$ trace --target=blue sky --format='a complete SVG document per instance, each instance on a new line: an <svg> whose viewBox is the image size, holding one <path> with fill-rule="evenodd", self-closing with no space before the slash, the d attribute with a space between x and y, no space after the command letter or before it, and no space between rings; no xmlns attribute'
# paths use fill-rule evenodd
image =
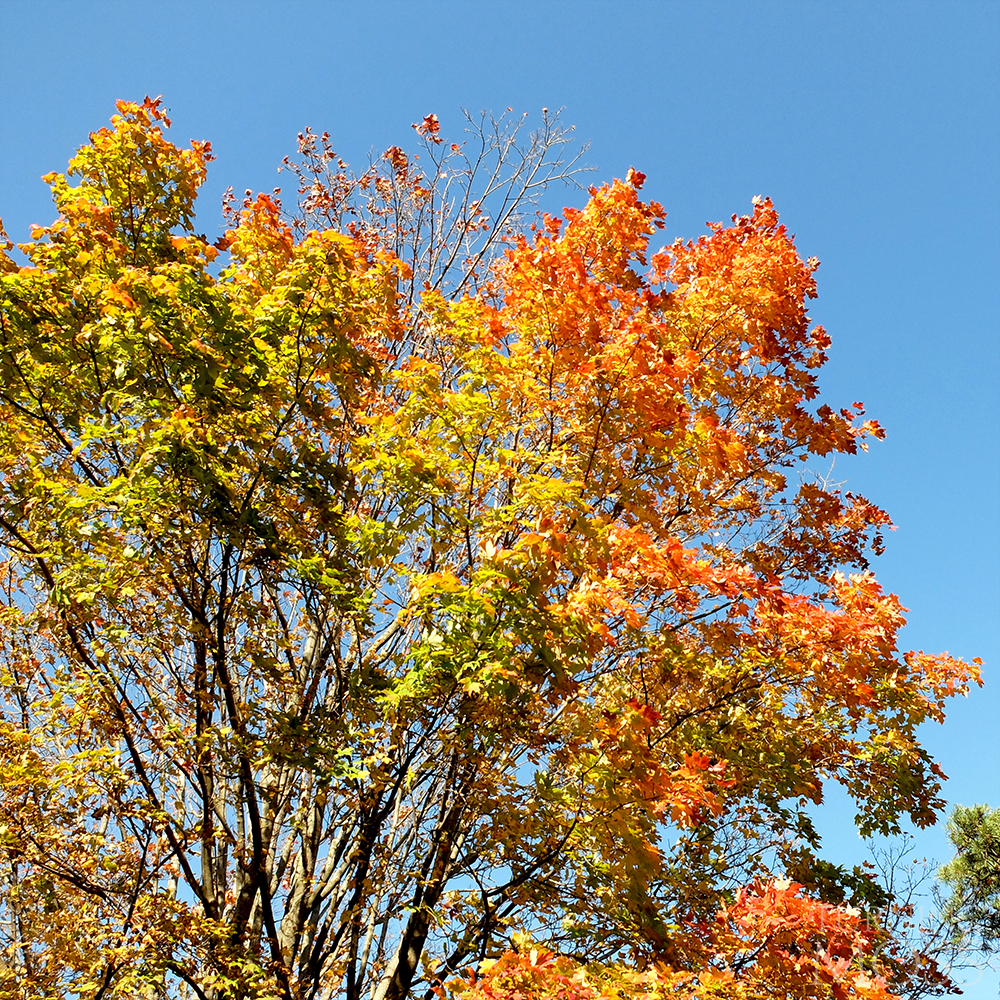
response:
<svg viewBox="0 0 1000 1000"><path fill-rule="evenodd" d="M839 406L862 399L889 435L862 458L838 461L834 476L889 510L898 526L875 570L911 611L906 647L984 657L987 688L952 706L946 725L928 727L923 736L951 778L946 791L951 802L1000 804L1000 547L998 378L1000 363L1000 8L996 1L684 2L464 0L460 2L185 0L6 0L0 7L0 213L14 241L27 239L29 223L49 223L54 213L39 175L60 168L89 132L107 122L116 98L163 94L175 123L173 140L210 139L218 156L201 199L200 227L214 233L224 188L269 190L283 181L275 169L305 125L330 132L341 155L361 166L369 151L413 143L410 123L433 111L457 138L462 108L525 111L537 122L541 107L560 108L590 149L595 181L623 175L631 164L649 176L643 193L663 203L669 214L666 238L697 236L706 222L745 212L755 194L771 195L804 255L822 260L813 318L826 326L835 344L823 377L824 399ZM863 853L846 814L833 802L821 813L832 854L853 862ZM949 852L941 827L918 834L918 851L943 861ZM968 996L996 996L997 976L970 987ZM580 193L556 191L550 205L579 202Z"/></svg>

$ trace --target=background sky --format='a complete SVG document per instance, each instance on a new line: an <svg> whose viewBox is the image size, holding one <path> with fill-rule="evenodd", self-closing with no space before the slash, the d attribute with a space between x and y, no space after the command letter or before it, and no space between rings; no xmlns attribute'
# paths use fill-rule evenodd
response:
<svg viewBox="0 0 1000 1000"><path fill-rule="evenodd" d="M269 190L288 179L275 170L304 125L330 132L339 153L358 167L390 145L414 146L410 123L436 112L449 139L461 141L462 109L527 112L538 123L541 107L560 108L589 150L594 182L623 175L630 165L648 174L644 195L662 202L669 213L666 239L697 237L706 223L748 212L757 193L771 196L804 255L820 257L819 295L810 312L834 338L830 362L823 374L824 400L838 407L860 399L889 432L866 456L838 462L833 474L889 511L898 526L875 569L881 582L910 608L905 647L985 659L986 688L952 704L946 724L926 727L923 738L949 775L948 802L1000 804L1000 460L998 412L1000 301L1000 7L998 0L786 2L486 0L367 0L238 0L0 0L0 214L13 241L27 241L30 223L49 223L55 214L40 175L57 168L113 113L115 99L162 94L174 121L173 142L209 138L217 155L199 203L199 229L216 234L224 188ZM855 863L866 855L842 799L831 795L819 816L833 860ZM950 854L942 825L917 834L917 852L943 862ZM1000 978L988 972L966 995L995 998ZM581 204L582 192L552 192L548 205Z"/></svg>

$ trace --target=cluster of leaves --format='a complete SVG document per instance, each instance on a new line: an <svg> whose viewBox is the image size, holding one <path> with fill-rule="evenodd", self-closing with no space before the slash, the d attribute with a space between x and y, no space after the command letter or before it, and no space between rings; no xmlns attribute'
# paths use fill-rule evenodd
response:
<svg viewBox="0 0 1000 1000"><path fill-rule="evenodd" d="M536 948L507 952L497 962L485 961L467 983L447 983L439 993L458 992L469 1000L527 1000L541 997L562 1000L603 1000L608 997L697 999L726 996L727 1000L756 1000L761 997L828 997L834 1000L893 1000L884 980L864 967L877 950L879 934L856 909L835 907L801 895L802 886L787 880L768 880L740 890L732 904L720 910L713 920L696 925L688 942L688 969L675 962L654 961L641 970L620 965L589 969Z"/></svg>
<svg viewBox="0 0 1000 1000"><path fill-rule="evenodd" d="M549 119L524 150L498 125L476 155L443 143L433 115L421 122L428 173L394 147L361 178L350 178L323 136L302 135L301 214L289 221L275 196L248 197L214 246L190 228L210 146L173 147L161 103L128 104L71 160L69 174L49 177L60 218L23 245L26 267L3 255L0 357L0 618L0 847L0 973L26 997L399 998L444 989L468 966L481 972L461 989L494 997L634 995L887 997L879 951L886 935L845 901L874 905L876 889L821 862L807 810L835 780L852 794L863 833L935 821L942 775L916 740L917 727L978 678L978 665L896 648L903 610L867 570L889 518L865 498L837 492L808 471L812 457L855 452L882 431L861 409L814 406L828 335L807 321L817 261L802 261L769 200L700 238L648 254L665 212L640 198L641 174L591 190L586 207L509 232L537 184L575 169L547 157L566 137ZM547 948L509 952L514 933L534 934Z"/></svg>

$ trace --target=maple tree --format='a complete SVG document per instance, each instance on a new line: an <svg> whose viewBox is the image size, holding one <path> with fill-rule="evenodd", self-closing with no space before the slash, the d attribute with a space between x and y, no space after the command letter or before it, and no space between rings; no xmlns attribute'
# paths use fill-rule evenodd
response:
<svg viewBox="0 0 1000 1000"><path fill-rule="evenodd" d="M896 648L904 610L867 569L890 519L867 499L832 488L809 470L812 457L854 452L883 433L861 410L814 405L829 337L807 319L817 261L803 261L768 199L701 238L648 254L664 209L640 199L641 173L592 189L585 207L524 225L519 214L542 183L576 170L550 155L567 136L550 119L525 149L501 123L473 134L472 147L444 143L434 115L420 123L424 163L394 147L362 176L350 176L323 136L300 136L299 209L289 219L274 195L229 204L227 234L214 244L194 232L194 200L212 155L208 144L171 145L161 102L126 103L50 183L60 217L21 246L28 264L2 256L0 604L0 987L17 997L446 997L888 997L907 987L900 962L887 961L880 886L823 862L808 812L831 780L847 788L865 834L935 821L942 774L916 740L915 729L978 678L978 665Z"/></svg>

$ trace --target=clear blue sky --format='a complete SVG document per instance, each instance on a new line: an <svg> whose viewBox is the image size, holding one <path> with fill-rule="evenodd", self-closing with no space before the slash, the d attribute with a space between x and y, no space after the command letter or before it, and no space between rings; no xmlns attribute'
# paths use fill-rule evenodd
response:
<svg viewBox="0 0 1000 1000"><path fill-rule="evenodd" d="M667 238L699 235L705 222L745 212L756 193L771 195L804 254L823 261L813 315L833 336L832 360L824 375L825 399L839 406L863 399L889 437L861 459L839 462L834 474L890 511L898 525L877 575L911 610L906 646L985 659L987 688L953 705L947 722L923 733L951 779L946 791L951 802L1000 804L1000 618L998 354L1000 311L1000 4L996 1L683 2L464 0L457 2L150 0L3 0L0 7L0 213L16 242L54 214L39 175L64 166L71 152L111 115L115 98L163 94L175 122L173 140L210 139L218 155L201 201L200 226L214 233L224 188L269 190L282 181L275 169L305 124L331 133L341 154L360 166L370 150L412 143L410 123L433 111L457 135L461 108L528 111L536 122L541 107L565 108L602 180L636 167L649 175L645 192L669 211ZM852 862L862 853L848 820L833 803L822 814L832 853ZM948 850L941 827L919 835L920 852L944 860ZM968 988L970 997L995 997L996 975ZM556 206L580 196L556 192Z"/></svg>

